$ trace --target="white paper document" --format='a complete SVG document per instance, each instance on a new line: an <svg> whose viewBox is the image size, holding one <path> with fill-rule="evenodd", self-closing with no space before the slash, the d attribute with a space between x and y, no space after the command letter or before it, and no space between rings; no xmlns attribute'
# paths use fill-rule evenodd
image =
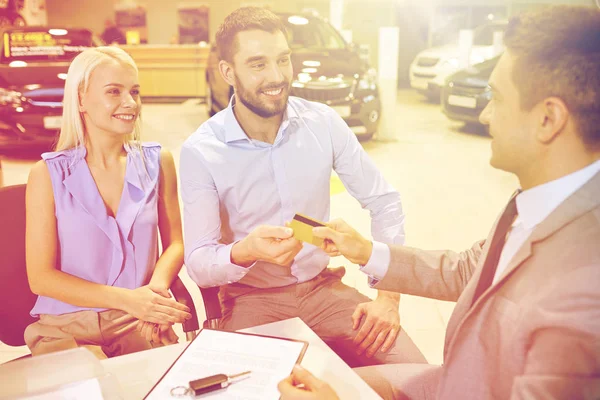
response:
<svg viewBox="0 0 600 400"><path fill-rule="evenodd" d="M17 399L24 400L54 400L58 399L65 400L75 400L79 399L100 400L104 399L98 379L94 378L82 381L66 384L57 388L50 389L44 393L34 394L24 396Z"/></svg>
<svg viewBox="0 0 600 400"><path fill-rule="evenodd" d="M147 400L165 399L176 399L171 394L171 389L180 386L188 387L190 381L218 374L232 375L251 370L249 377L234 381L229 387L196 397L198 399L275 400L280 398L276 385L291 373L294 365L301 360L307 346L306 342L231 332L203 329L148 395Z"/></svg>

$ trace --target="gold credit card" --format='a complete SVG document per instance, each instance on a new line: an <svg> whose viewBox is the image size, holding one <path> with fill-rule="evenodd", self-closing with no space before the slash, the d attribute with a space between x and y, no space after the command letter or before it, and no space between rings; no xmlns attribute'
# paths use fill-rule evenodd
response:
<svg viewBox="0 0 600 400"><path fill-rule="evenodd" d="M326 226L324 223L301 214L296 214L290 223L290 227L294 230L294 237L298 240L320 247L323 243L323 239L314 237L312 233L313 227Z"/></svg>

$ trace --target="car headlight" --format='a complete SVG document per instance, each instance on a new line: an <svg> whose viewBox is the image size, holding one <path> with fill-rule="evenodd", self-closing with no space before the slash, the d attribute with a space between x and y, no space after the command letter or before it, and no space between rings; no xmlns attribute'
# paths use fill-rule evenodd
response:
<svg viewBox="0 0 600 400"><path fill-rule="evenodd" d="M20 106L22 102L22 93L14 91L2 88L0 88L0 106Z"/></svg>
<svg viewBox="0 0 600 400"><path fill-rule="evenodd" d="M485 89L483 93L483 97L488 101L491 101L492 97L493 93L492 95L491 87L488 85Z"/></svg>
<svg viewBox="0 0 600 400"><path fill-rule="evenodd" d="M377 81L377 74L375 68L371 68L367 71L366 71L359 81L358 86L360 90L374 90L376 89Z"/></svg>

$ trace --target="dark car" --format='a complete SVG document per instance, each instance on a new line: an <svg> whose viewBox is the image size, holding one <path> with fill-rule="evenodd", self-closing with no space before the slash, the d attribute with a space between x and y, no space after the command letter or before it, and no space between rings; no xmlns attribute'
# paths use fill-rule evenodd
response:
<svg viewBox="0 0 600 400"><path fill-rule="evenodd" d="M51 148L55 141L61 124L62 104L66 74L71 60L84 49L101 44L88 29L53 29L37 27L26 27L9 29L3 33L0 60L0 152L21 149L38 149L43 151Z"/></svg>
<svg viewBox="0 0 600 400"><path fill-rule="evenodd" d="M376 72L361 58L353 45L349 45L335 29L326 21L315 15L278 13L288 31L288 41L292 50L291 58L294 71L294 76L290 95L330 105L340 115L359 138L368 139L376 132L380 117L381 109ZM213 45L209 56L206 72L207 89L206 100L210 116L228 106L233 90L223 79L218 70L218 53Z"/></svg>
<svg viewBox="0 0 600 400"><path fill-rule="evenodd" d="M10 27L21 27L26 25L26 21L21 14L24 8L24 0L0 0L0 31L6 29Z"/></svg>
<svg viewBox="0 0 600 400"><path fill-rule="evenodd" d="M459 71L447 78L445 86L442 91L441 99L442 101L442 109L446 116L451 119L465 122L469 124L479 124L479 116L488 103L491 99L491 92L488 85L489 78L500 57L500 55L484 62Z"/></svg>

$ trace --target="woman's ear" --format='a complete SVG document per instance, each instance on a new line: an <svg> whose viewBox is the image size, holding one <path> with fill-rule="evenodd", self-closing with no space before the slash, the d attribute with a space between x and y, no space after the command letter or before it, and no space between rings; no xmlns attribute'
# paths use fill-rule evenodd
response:
<svg viewBox="0 0 600 400"><path fill-rule="evenodd" d="M78 94L78 108L80 113L86 112L85 111L84 100L83 96L84 97L80 91Z"/></svg>

